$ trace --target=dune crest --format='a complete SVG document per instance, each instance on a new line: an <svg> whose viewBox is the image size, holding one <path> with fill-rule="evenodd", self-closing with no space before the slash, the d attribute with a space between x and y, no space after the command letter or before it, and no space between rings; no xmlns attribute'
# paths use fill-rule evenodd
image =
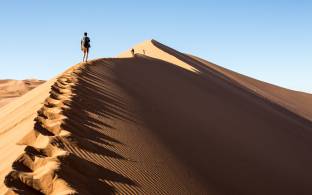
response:
<svg viewBox="0 0 312 195"><path fill-rule="evenodd" d="M135 54L139 54L149 56L158 59L170 62L171 63L179 66L187 70L194 72L198 72L198 70L196 68L189 64L179 59L174 55L172 55L158 48L155 44L159 44L157 41L153 40L148 40L146 41L145 41L140 44L134 46L133 49L135 50ZM129 50L124 52L118 55L117 57L122 58L132 57L131 50L132 49Z"/></svg>

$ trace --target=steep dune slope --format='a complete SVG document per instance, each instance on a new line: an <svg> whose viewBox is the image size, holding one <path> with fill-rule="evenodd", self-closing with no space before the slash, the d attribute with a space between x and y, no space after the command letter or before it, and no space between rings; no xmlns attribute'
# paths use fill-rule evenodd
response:
<svg viewBox="0 0 312 195"><path fill-rule="evenodd" d="M311 147L311 126L298 120L291 113L282 111L260 98L256 98L251 94L233 86L219 78L212 75L199 75L174 67L169 64L145 59L133 59L133 62L119 61L115 71L119 76L121 84L137 101L142 113L143 120L149 128L173 154L176 158L190 169L208 189L213 189L221 194L303 194L312 191L308 184L311 178L311 171L310 164L312 159L309 154Z"/></svg>
<svg viewBox="0 0 312 195"><path fill-rule="evenodd" d="M270 101L273 101L295 113L303 117L312 121L312 94L290 90L257 80L235 72L224 68L212 63L197 57L191 56L194 59L202 63L212 69L222 74L243 86L246 88Z"/></svg>
<svg viewBox="0 0 312 195"><path fill-rule="evenodd" d="M200 59L182 54L155 41L138 46L146 54L130 57L130 52L124 52L120 58L100 59L78 65L50 82L44 89L44 104L29 100L38 111L37 115L32 111L31 117L35 119L34 128L22 133L28 135L19 142L27 146L12 152L22 154L10 162L13 168L5 170L6 176L5 183L8 188L8 193L41 194L68 194L72 193L87 194L269 194L312 194L312 188L309 184L312 178L311 157L312 139L312 126L310 121L302 117L300 108L296 111L285 107L276 99L255 92L252 85L243 79L239 81ZM47 91L48 85L52 87L49 95ZM13 109L22 109L20 104ZM269 94L264 86L262 90ZM12 127L8 127L7 132L11 131ZM14 120L20 119L23 115Z"/></svg>
<svg viewBox="0 0 312 195"><path fill-rule="evenodd" d="M151 41L146 41L133 47L136 53L167 61L174 64L186 69L191 70L198 73L201 72L208 72L209 74L213 74L231 83L248 91L264 98L268 101L275 103L286 109L297 114L306 119L312 121L312 94L309 94L301 92L290 90L257 80L235 72L224 68L200 58L195 56L189 55L184 54L158 42L154 40L149 40ZM119 57L131 57L131 52L129 50L120 54Z"/></svg>
<svg viewBox="0 0 312 195"><path fill-rule="evenodd" d="M44 82L45 81L39 80L30 79L26 80L0 80L0 107L1 107L26 93Z"/></svg>

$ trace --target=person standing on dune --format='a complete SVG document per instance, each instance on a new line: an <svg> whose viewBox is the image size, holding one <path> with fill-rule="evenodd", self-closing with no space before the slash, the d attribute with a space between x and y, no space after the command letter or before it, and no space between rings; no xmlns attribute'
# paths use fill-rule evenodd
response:
<svg viewBox="0 0 312 195"><path fill-rule="evenodd" d="M135 52L133 47L131 50L131 53L134 58L135 56Z"/></svg>
<svg viewBox="0 0 312 195"><path fill-rule="evenodd" d="M91 47L90 43L90 39L87 35L87 32L85 32L83 37L81 41L81 50L82 50L84 55L83 56L83 62L87 62L88 60L89 48Z"/></svg>

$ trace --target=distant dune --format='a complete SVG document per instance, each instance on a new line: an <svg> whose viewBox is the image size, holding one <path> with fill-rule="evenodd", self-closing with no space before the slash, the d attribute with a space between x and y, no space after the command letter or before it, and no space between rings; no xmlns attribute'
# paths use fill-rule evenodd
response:
<svg viewBox="0 0 312 195"><path fill-rule="evenodd" d="M6 104L23 95L27 92L31 90L44 82L45 81L32 79L24 80L12 80L6 79L8 80L0 80L0 107L1 107Z"/></svg>
<svg viewBox="0 0 312 195"><path fill-rule="evenodd" d="M116 58L104 58L76 65L0 109L0 149L0 183L0 193L15 194L211 194L237 194L241 195L312 194L312 187L309 183L312 179L312 122L312 95L282 88L236 73L194 56L181 53L152 39L133 47L136 53L134 58L129 50L122 53Z"/></svg>

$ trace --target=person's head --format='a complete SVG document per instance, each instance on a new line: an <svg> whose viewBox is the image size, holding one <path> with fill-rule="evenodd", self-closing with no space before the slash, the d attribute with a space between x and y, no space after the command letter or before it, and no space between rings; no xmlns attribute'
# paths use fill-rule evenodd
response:
<svg viewBox="0 0 312 195"><path fill-rule="evenodd" d="M87 36L87 32L84 32L84 36Z"/></svg>

